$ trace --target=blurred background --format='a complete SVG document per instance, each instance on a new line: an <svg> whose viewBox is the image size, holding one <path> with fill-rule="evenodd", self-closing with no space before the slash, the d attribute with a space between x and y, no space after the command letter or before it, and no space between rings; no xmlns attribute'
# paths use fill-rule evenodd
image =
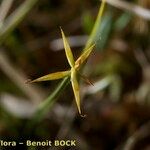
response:
<svg viewBox="0 0 150 150"><path fill-rule="evenodd" d="M10 141L14 140L19 142L27 139L36 140L40 140L71 139L76 140L77 147L26 147L25 145L14 147L10 149L16 149L20 146L21 149L33 150L37 149L92 150L150 150L150 0L106 0L106 4L103 16L95 38L96 46L85 67L83 73L94 85L88 84L81 79L80 84L80 93L82 101L82 109L86 116L84 119L78 115L71 86L70 84L63 90L58 98L52 103L48 104L48 111L42 115L40 120L37 121L34 115L38 107L54 90L60 81L43 82L31 84L26 84L27 80L36 78L53 72L65 70L69 68L65 54L62 41L59 27L61 26L67 36L75 58L79 56L82 51L91 32L97 16L101 1L95 0L44 0L40 1L36 0L0 0L0 139ZM8 149L8 147L0 147L0 149Z"/></svg>

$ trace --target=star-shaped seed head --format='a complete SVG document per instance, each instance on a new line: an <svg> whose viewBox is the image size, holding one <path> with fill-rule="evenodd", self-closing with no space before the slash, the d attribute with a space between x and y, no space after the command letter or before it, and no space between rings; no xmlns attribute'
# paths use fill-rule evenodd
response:
<svg viewBox="0 0 150 150"><path fill-rule="evenodd" d="M79 88L79 84L77 78L77 73L82 65L88 57L92 51L95 45L96 44L94 44L88 48L84 50L84 51L76 61L74 61L74 59L70 46L64 33L62 29L60 28L62 36L65 52L68 62L71 68L69 70L65 71L58 72L54 73L51 73L47 75L40 77L34 80L30 81L30 83L44 81L54 80L63 78L69 76L70 78L71 83L73 90L76 102L79 113L81 116L80 99Z"/></svg>

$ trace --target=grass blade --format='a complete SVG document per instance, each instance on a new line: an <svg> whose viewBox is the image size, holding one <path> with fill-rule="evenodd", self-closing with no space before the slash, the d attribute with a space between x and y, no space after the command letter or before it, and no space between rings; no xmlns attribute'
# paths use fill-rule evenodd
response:
<svg viewBox="0 0 150 150"><path fill-rule="evenodd" d="M70 73L70 71L61 71L63 72L58 72L49 74L38 78L32 81L29 81L29 83L37 82L46 81L60 79L65 77L69 75Z"/></svg>
<svg viewBox="0 0 150 150"><path fill-rule="evenodd" d="M72 68L74 65L74 60L72 52L68 42L62 29L61 28L61 32L64 45L66 56L69 64Z"/></svg>

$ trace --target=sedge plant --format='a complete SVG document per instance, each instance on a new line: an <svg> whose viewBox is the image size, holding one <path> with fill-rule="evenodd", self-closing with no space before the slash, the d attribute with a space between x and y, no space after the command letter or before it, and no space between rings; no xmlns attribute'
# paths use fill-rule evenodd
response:
<svg viewBox="0 0 150 150"><path fill-rule="evenodd" d="M80 102L79 88L79 84L77 78L77 72L78 74L80 69L83 65L83 64L86 60L90 54L94 46L94 42L99 31L99 29L101 25L101 19L104 11L105 5L106 0L102 0L96 20L94 26L87 42L83 50L83 52L75 62L69 45L67 40L61 28L61 31L65 50L68 61L71 68L70 69L66 71L53 73L36 79L30 82L40 82L40 80L44 81L48 80L52 80L59 79L63 78L63 79L54 90L38 107L34 115L30 124L30 128L32 123L32 125L33 125L42 120L42 119L48 111L53 105L54 103L65 88L68 84L70 80L71 82L74 93L76 102L78 109L80 115L83 116L81 113Z"/></svg>
<svg viewBox="0 0 150 150"><path fill-rule="evenodd" d="M69 70L53 73L51 73L47 75L45 75L34 80L30 81L30 83L37 82L53 80L64 78L68 76L70 79L70 80L72 87L74 93L75 99L80 116L81 114L80 101L79 86L77 74L81 75L78 72L82 65L86 60L92 51L94 47L95 44L86 49L85 50L79 57L75 62L74 59L70 46L64 33L62 29L60 29L61 31L63 41L66 57L70 66L70 68Z"/></svg>

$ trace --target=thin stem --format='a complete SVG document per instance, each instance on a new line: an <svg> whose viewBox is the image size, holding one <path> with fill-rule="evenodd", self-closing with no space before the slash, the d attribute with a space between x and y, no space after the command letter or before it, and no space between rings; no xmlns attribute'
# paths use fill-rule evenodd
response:
<svg viewBox="0 0 150 150"><path fill-rule="evenodd" d="M150 20L150 10L137 5L126 1L114 0L106 0L107 3L118 8L120 8L125 10L129 12L131 12L136 15L138 15L138 16L143 18L144 19Z"/></svg>
<svg viewBox="0 0 150 150"><path fill-rule="evenodd" d="M1 2L0 11L0 25L2 25L4 20L8 13L10 8L11 7L14 0L4 0Z"/></svg>
<svg viewBox="0 0 150 150"><path fill-rule="evenodd" d="M105 1L107 0L102 0L102 2L100 6L99 11L97 16L96 21L95 23L92 31L88 41L87 42L85 47L84 50L86 49L91 45L92 45L93 42L95 38L99 27L100 27L101 23L102 16L104 11L105 5Z"/></svg>
<svg viewBox="0 0 150 150"><path fill-rule="evenodd" d="M25 84L25 81L27 78L24 73L24 72L21 71L10 62L8 57L7 56L5 52L5 49L1 49L0 47L0 70L2 70L4 74L6 74L8 78L18 86L24 93L32 102L33 104L38 105L41 101L41 100L44 96L41 91L37 88L31 85L29 85Z"/></svg>
<svg viewBox="0 0 150 150"><path fill-rule="evenodd" d="M34 122L34 124L37 122L41 121L44 116L44 115L51 106L52 108L52 106L56 100L59 94L64 90L68 83L69 79L70 78L65 78L65 80L64 78L55 90L54 90L46 100L45 99L41 105L39 105L39 106L36 113L35 112L35 116L33 118L32 122ZM93 39L97 33L96 34L97 28L101 27L98 25L100 25L101 17L103 13L105 4L105 0L103 0L101 6L99 10L98 16L96 20L95 24L93 28L93 30L85 47L87 47L91 45L93 41Z"/></svg>
<svg viewBox="0 0 150 150"><path fill-rule="evenodd" d="M36 123L41 121L50 108L52 107L54 103L65 88L68 84L69 83L69 79L71 78L67 77L63 79L52 93L38 106L37 111L36 111L34 116L32 120L28 125L27 128L30 127L28 128L32 128L32 126L36 124Z"/></svg>
<svg viewBox="0 0 150 150"><path fill-rule="evenodd" d="M148 122L138 129L132 136L128 138L123 148L121 149L124 150L133 150L134 149L136 144L138 145L139 144L145 140L146 141L147 141L146 138L147 140L149 136L150 126L150 121Z"/></svg>
<svg viewBox="0 0 150 150"><path fill-rule="evenodd" d="M2 44L6 38L13 30L24 18L29 11L31 10L34 5L39 0L27 0L22 4L20 4L22 5L10 15L3 24L0 28L0 44Z"/></svg>

